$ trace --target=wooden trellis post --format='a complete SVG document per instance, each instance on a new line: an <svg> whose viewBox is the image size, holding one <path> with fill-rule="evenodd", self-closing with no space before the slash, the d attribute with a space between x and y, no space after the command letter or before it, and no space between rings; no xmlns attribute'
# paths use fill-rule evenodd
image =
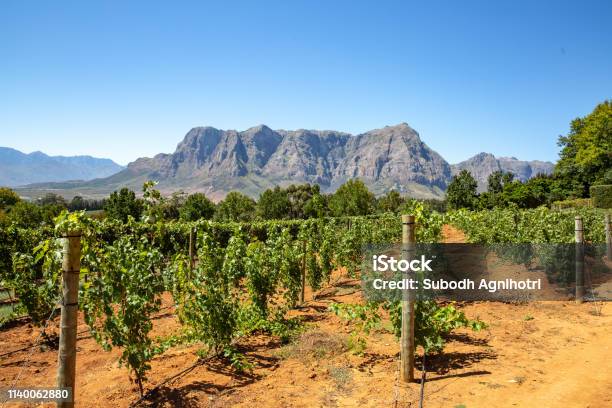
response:
<svg viewBox="0 0 612 408"><path fill-rule="evenodd" d="M75 389L76 355L77 323L78 301L78 290L80 271L80 262L81 252L80 239L81 235L80 232L71 232L64 236L63 250L62 277L63 285L62 290L63 294L62 298L58 357L57 388L69 388L72 395L72 401L58 401L57 406L63 408L74 407Z"/></svg>
<svg viewBox="0 0 612 408"><path fill-rule="evenodd" d="M195 228L190 228L189 237L189 259L190 271L194 269L195 263L195 257L196 249L195 251L196 243L196 235Z"/></svg>
<svg viewBox="0 0 612 408"><path fill-rule="evenodd" d="M307 249L306 241L304 241L302 245L302 254L301 275L301 288L299 300L300 304L303 304L305 300L305 296L306 276L306 247Z"/></svg>
<svg viewBox="0 0 612 408"><path fill-rule="evenodd" d="M607 252L606 250L608 261L612 261L612 222L610 214L606 214L605 219L605 229Z"/></svg>
<svg viewBox="0 0 612 408"><path fill-rule="evenodd" d="M584 244L583 221L581 216L576 216L575 219L575 253L576 257L575 274L576 281L575 298L576 303L582 303L584 295Z"/></svg>
<svg viewBox="0 0 612 408"><path fill-rule="evenodd" d="M402 313L401 329L400 350L401 361L400 362L400 376L402 382L412 382L414 379L414 297L410 290L404 289L402 292L401 314ZM402 258L410 260L414 252L416 239L415 238L415 217L412 215L402 215ZM409 275L403 278L409 278Z"/></svg>

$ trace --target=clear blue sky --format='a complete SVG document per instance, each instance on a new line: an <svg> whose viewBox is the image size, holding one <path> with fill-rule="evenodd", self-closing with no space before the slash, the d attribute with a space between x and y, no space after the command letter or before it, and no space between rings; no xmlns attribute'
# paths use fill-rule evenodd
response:
<svg viewBox="0 0 612 408"><path fill-rule="evenodd" d="M272 128L304 128L335 129L355 133L405 121L418 131L425 142L453 163L482 151L528 159L557 160L557 135L567 133L570 120L591 111L597 103L612 97L612 1L397 1L280 1L216 2L4 1L0 3L0 146L10 146L26 152L40 150L50 154L86 154L111 158L122 164L143 156L172 151L190 127L202 125L241 130L264 122Z"/></svg>

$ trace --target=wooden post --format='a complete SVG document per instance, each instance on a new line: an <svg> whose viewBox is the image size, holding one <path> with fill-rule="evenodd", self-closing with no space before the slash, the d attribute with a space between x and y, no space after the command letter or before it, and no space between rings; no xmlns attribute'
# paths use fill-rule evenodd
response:
<svg viewBox="0 0 612 408"><path fill-rule="evenodd" d="M70 232L64 236L62 273L63 283L63 293L61 309L60 332L58 356L57 388L70 388L72 395L72 401L66 401L58 402L57 406L63 408L74 407L75 391L76 349L77 327L78 297L78 290L80 271L80 260L81 254L80 239L81 235L80 232Z"/></svg>
<svg viewBox="0 0 612 408"><path fill-rule="evenodd" d="M584 244L583 221L581 216L575 216L575 237L576 247L575 251L576 257L575 273L576 281L576 292L575 299L576 303L582 303L584 295Z"/></svg>
<svg viewBox="0 0 612 408"><path fill-rule="evenodd" d="M195 263L195 257L196 237L196 233L194 228L190 228L189 237L189 259L190 271L194 269Z"/></svg>
<svg viewBox="0 0 612 408"><path fill-rule="evenodd" d="M612 222L610 214L606 214L605 219L605 231L607 251L606 252L608 261L612 262Z"/></svg>
<svg viewBox="0 0 612 408"><path fill-rule="evenodd" d="M400 366L400 371L401 381L406 383L414 381L414 297L411 291L406 289L402 293L402 312L400 350L401 359ZM415 217L412 215L402 215L402 259L409 259L413 256L415 240ZM410 275L404 275L404 278L410 278Z"/></svg>
<svg viewBox="0 0 612 408"><path fill-rule="evenodd" d="M302 256L301 277L301 289L300 296L299 300L301 304L304 303L305 299L306 274L306 243L304 240L303 245Z"/></svg>

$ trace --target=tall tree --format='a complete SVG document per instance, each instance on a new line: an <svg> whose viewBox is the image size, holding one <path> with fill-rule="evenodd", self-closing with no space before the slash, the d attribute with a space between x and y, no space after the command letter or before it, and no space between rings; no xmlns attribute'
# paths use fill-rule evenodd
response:
<svg viewBox="0 0 612 408"><path fill-rule="evenodd" d="M0 210L6 209L7 207L12 206L19 202L21 200L17 193L11 189L6 187L0 187Z"/></svg>
<svg viewBox="0 0 612 408"><path fill-rule="evenodd" d="M218 205L214 216L214 220L227 222L230 221L250 221L255 218L256 206L256 202L251 198L239 192L230 192Z"/></svg>
<svg viewBox="0 0 612 408"><path fill-rule="evenodd" d="M187 221L195 221L201 219L210 219L213 217L215 210L215 204L202 193L195 193L188 196L184 204L180 210L180 219Z"/></svg>
<svg viewBox="0 0 612 408"><path fill-rule="evenodd" d="M306 209L307 203L311 201L314 197L318 196L316 203L321 203L325 201L321 199L319 185L316 184L312 185L307 183L300 185L290 185L287 189L287 195L290 205L290 218L297 219L309 218L310 216L306 214ZM311 205L315 203L311 203Z"/></svg>
<svg viewBox="0 0 612 408"><path fill-rule="evenodd" d="M558 145L562 148L560 158L555 167L554 173L564 181L566 189L573 195L580 197L587 197L590 185L605 182L606 174L612 167L612 101L608 100L596 106L592 112L584 117L574 119L571 123L569 135L559 137Z"/></svg>
<svg viewBox="0 0 612 408"><path fill-rule="evenodd" d="M60 206L66 208L67 208L67 203L65 199L61 196L57 194L53 193L48 193L43 196L43 197L38 199L37 202L42 206L49 205L53 205Z"/></svg>
<svg viewBox="0 0 612 408"><path fill-rule="evenodd" d="M349 180L338 188L338 189L331 197L329 201L329 208L333 216L354 216L367 215L372 213L375 207L375 197L361 180L357 179L353 180Z"/></svg>
<svg viewBox="0 0 612 408"><path fill-rule="evenodd" d="M125 223L130 215L138 220L141 216L143 209L142 201L137 199L135 193L127 188L123 188L118 192L116 191L111 194L104 206L104 210L107 216L107 217L119 220Z"/></svg>
<svg viewBox="0 0 612 408"><path fill-rule="evenodd" d="M290 211L291 207L287 192L278 186L276 186L272 189L267 189L261 194L257 203L257 216L267 220L289 218L291 217Z"/></svg>
<svg viewBox="0 0 612 408"><path fill-rule="evenodd" d="M399 192L395 190L392 190L378 200L377 204L379 211L386 212L397 212L405 201L401 196Z"/></svg>
<svg viewBox="0 0 612 408"><path fill-rule="evenodd" d="M447 195L447 200L448 204L451 209L457 209L461 208L474 209L477 204L477 182L471 174L470 172L464 169L457 175L453 176L446 193Z"/></svg>

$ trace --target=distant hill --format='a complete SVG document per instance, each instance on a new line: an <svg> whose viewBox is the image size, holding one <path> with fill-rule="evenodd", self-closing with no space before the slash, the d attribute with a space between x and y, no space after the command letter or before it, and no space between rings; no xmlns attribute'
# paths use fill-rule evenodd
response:
<svg viewBox="0 0 612 408"><path fill-rule="evenodd" d="M454 175L465 169L469 171L478 182L478 190L481 192L486 190L488 182L488 176L495 171L511 172L516 176L514 178L524 182L540 173L545 174L551 174L555 164L550 162L538 161L522 161L512 157L496 157L492 154L483 152L478 154L467 160L451 166L453 175Z"/></svg>
<svg viewBox="0 0 612 408"><path fill-rule="evenodd" d="M167 194L180 190L187 192L203 192L217 202L231 191L239 191L254 197L270 187L301 183L318 183L324 192L332 192L349 179L362 179L375 194L380 195L394 189L405 195L418 198L442 198L452 175L451 165L424 143L417 132L404 122L356 135L330 130L273 130L263 124L243 131L222 130L211 127L195 127L188 132L172 154L159 154L151 158L139 158L120 171L107 177L84 182L71 181L55 183L34 184L18 190L24 196L36 196L48 191L56 192L69 198L77 194L89 197L102 197L124 186L139 192L145 180L157 180L160 191ZM491 172L498 169L513 171L519 179L527 179L540 171L549 172L553 164L542 162L522 162L516 159L498 158L490 154L483 153L457 165L453 169L466 167L486 184L486 179Z"/></svg>
<svg viewBox="0 0 612 408"><path fill-rule="evenodd" d="M20 186L33 183L54 182L73 180L88 180L106 177L118 172L125 168L108 159L102 159L89 156L74 156L70 157L60 156L49 156L41 152L26 154L12 148L0 147L0 186Z"/></svg>

